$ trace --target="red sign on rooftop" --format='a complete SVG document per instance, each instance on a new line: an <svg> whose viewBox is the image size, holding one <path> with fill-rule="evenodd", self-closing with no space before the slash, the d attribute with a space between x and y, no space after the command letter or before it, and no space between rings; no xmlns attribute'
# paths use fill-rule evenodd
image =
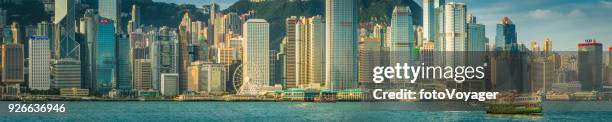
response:
<svg viewBox="0 0 612 122"><path fill-rule="evenodd" d="M578 44L579 47L586 46L599 46L603 45L601 43L597 43L597 41L593 39L587 39L589 40L585 40L585 42L581 43Z"/></svg>
<svg viewBox="0 0 612 122"><path fill-rule="evenodd" d="M108 24L109 23L109 19L103 18L104 19L100 19L99 23L100 21L100 24Z"/></svg>

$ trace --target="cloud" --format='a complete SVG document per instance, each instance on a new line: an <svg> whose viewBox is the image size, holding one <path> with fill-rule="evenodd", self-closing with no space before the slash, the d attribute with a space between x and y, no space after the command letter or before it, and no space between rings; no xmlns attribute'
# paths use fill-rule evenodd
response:
<svg viewBox="0 0 612 122"><path fill-rule="evenodd" d="M556 17L560 15L560 14L551 10L541 9L537 9L533 11L529 11L528 14L530 17L538 19L543 19L547 18Z"/></svg>
<svg viewBox="0 0 612 122"><path fill-rule="evenodd" d="M571 11L568 15L570 17L581 17L585 16L585 13L582 11L578 9L575 9Z"/></svg>
<svg viewBox="0 0 612 122"><path fill-rule="evenodd" d="M579 9L575 9L567 13L564 13L546 9L535 9L537 10L529 11L528 13L529 17L536 19L553 19L557 18L574 17L582 17L586 15L583 11Z"/></svg>
<svg viewBox="0 0 612 122"><path fill-rule="evenodd" d="M599 2L601 2L603 6L608 8L612 8L612 1L610 0L602 0Z"/></svg>

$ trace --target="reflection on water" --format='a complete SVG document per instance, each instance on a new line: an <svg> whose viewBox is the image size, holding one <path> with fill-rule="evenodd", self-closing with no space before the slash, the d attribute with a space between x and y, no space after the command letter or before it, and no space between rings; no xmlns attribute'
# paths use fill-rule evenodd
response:
<svg viewBox="0 0 612 122"><path fill-rule="evenodd" d="M404 102L390 102L376 103L354 102L320 103L290 102L152 102L61 102L65 104L67 113L8 113L5 107L12 102L0 101L0 115L0 121L60 121L73 120L118 121L158 121L162 120L173 121L607 121L612 120L612 109L606 107L611 106L612 102L591 101L587 102L575 102L545 101L545 105L550 111L544 111L543 115L491 115L482 110L470 110L457 108L479 108L481 107L458 103L440 103L432 102L426 103ZM439 111L446 106L454 106L456 110ZM557 109L549 108L556 106L572 106L562 109ZM573 111L577 110L589 110L607 110L609 111ZM52 105L60 102L49 102Z"/></svg>
<svg viewBox="0 0 612 122"><path fill-rule="evenodd" d="M505 119L517 120L526 121L538 121L543 119L544 117L541 115L516 115L498 114L486 114L486 117L490 118Z"/></svg>

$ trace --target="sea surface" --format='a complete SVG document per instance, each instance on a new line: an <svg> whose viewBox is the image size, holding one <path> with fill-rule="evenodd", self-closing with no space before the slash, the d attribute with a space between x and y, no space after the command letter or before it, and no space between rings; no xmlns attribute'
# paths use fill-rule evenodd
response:
<svg viewBox="0 0 612 122"><path fill-rule="evenodd" d="M90 101L52 102L48 104L64 104L67 110L62 113L9 113L7 104L18 104L20 102L0 101L0 121L126 121L612 121L612 102L545 102L543 115L496 115L486 114L481 106L475 105L468 109L450 110L430 109L435 107L442 108L454 108L452 107L440 107L445 105L454 106L446 104L434 103L428 104L408 102L398 103L377 103L355 102L321 103L299 102L189 102L167 101L132 101L112 102Z"/></svg>

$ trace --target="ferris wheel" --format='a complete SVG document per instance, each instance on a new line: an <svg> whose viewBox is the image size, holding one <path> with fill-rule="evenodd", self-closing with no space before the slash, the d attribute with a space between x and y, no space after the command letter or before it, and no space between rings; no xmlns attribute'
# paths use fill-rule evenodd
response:
<svg viewBox="0 0 612 122"><path fill-rule="evenodd" d="M237 91L239 91L241 86L243 85L243 77L242 64L238 65L240 66L237 66L236 70L234 70L232 77L233 75L233 82L232 80L234 90Z"/></svg>

